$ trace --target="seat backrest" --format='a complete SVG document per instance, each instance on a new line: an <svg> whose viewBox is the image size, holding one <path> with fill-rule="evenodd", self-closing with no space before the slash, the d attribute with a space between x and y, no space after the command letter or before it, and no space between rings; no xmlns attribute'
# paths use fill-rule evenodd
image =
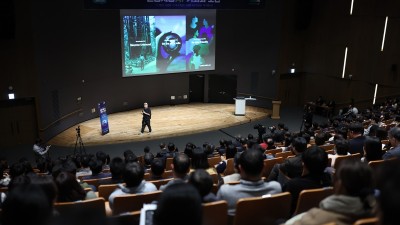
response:
<svg viewBox="0 0 400 225"><path fill-rule="evenodd" d="M275 156L276 153L278 153L282 152L282 149L281 148L278 148L274 149L267 150L263 153L267 154L271 154Z"/></svg>
<svg viewBox="0 0 400 225"><path fill-rule="evenodd" d="M214 157L208 158L208 162L210 167L213 167L221 162L221 157L217 156L218 157Z"/></svg>
<svg viewBox="0 0 400 225"><path fill-rule="evenodd" d="M279 164L283 162L284 160L284 158L282 157L276 157L278 158L270 159L265 159L264 162L264 166L262 174L262 176L268 178L269 174L271 173L272 169L275 164Z"/></svg>
<svg viewBox="0 0 400 225"><path fill-rule="evenodd" d="M291 194L288 192L281 193L264 197L256 197L239 199L236 205L236 214L233 220L233 225L257 225L274 224L279 219L288 219L290 216L291 198Z"/></svg>
<svg viewBox="0 0 400 225"><path fill-rule="evenodd" d="M61 215L65 214L66 215L76 212L80 212L78 211L83 209L82 208L94 210L100 214L98 215L106 216L105 205L105 199L100 197L98 198L80 201L72 202L59 202L54 203L54 207L60 214Z"/></svg>
<svg viewBox="0 0 400 225"><path fill-rule="evenodd" d="M333 144L329 144L325 145L318 146L320 147L326 151L333 150L335 145Z"/></svg>
<svg viewBox="0 0 400 225"><path fill-rule="evenodd" d="M379 223L379 219L377 217L373 217L371 218L365 218L357 220L354 224L355 225L378 225Z"/></svg>
<svg viewBox="0 0 400 225"><path fill-rule="evenodd" d="M289 156L295 155L290 151L285 151L287 152L279 152L275 154L275 157L278 158L278 157L287 158Z"/></svg>
<svg viewBox="0 0 400 225"><path fill-rule="evenodd" d="M127 225L139 225L140 223L140 219L141 211L132 211L134 212L129 212L121 214L122 215L110 216L108 218L108 222L109 220L110 224Z"/></svg>
<svg viewBox="0 0 400 225"><path fill-rule="evenodd" d="M339 168L340 164L341 163L346 160L359 159L361 159L361 154L359 153L355 153L355 154L339 156L335 159L335 162L334 167L336 171Z"/></svg>
<svg viewBox="0 0 400 225"><path fill-rule="evenodd" d="M228 206L226 201L222 200L223 201L219 201L208 203L203 203L202 209L203 209L202 215L203 220L202 224L205 225L227 225L228 221L228 216L227 214Z"/></svg>
<svg viewBox="0 0 400 225"><path fill-rule="evenodd" d="M165 179L168 179L173 177L173 171L171 170L165 170L163 174L162 173L162 177Z"/></svg>
<svg viewBox="0 0 400 225"><path fill-rule="evenodd" d="M234 160L233 158L229 158L228 160L227 158L226 165L227 163L226 168L224 172L224 176L227 176L233 174L235 172L234 167Z"/></svg>
<svg viewBox="0 0 400 225"><path fill-rule="evenodd" d="M173 162L173 158L166 158L165 170L172 170L172 166L171 165Z"/></svg>
<svg viewBox="0 0 400 225"><path fill-rule="evenodd" d="M296 208L294 214L295 215L305 212L314 207L318 207L321 200L333 194L334 192L332 187L328 187L326 188L322 188L305 190L301 191L298 199Z"/></svg>
<svg viewBox="0 0 400 225"><path fill-rule="evenodd" d="M111 180L111 177L107 177L107 178L94 179L90 179L84 180L83 181L90 185L92 185L96 187L96 190L100 184L101 181L107 181Z"/></svg>
<svg viewBox="0 0 400 225"><path fill-rule="evenodd" d="M98 196L104 198L107 202L109 198L109 197L113 191L114 191L118 188L117 184L110 184L106 185L99 185L98 190Z"/></svg>
<svg viewBox="0 0 400 225"><path fill-rule="evenodd" d="M143 206L143 204L148 204L154 201L158 200L159 196L161 195L162 191L157 191L153 192L137 194L133 194L117 196L114 199L112 210L113 215L118 215L125 212L135 211L140 210Z"/></svg>
<svg viewBox="0 0 400 225"><path fill-rule="evenodd" d="M376 160L368 162L368 164L372 170L377 171L380 166L382 166L382 164L386 161L382 160Z"/></svg>
<svg viewBox="0 0 400 225"><path fill-rule="evenodd" d="M171 178L167 179L155 180L147 181L154 184L157 188L158 189L159 189L161 185L165 185L166 184L170 181L174 179L175 178Z"/></svg>

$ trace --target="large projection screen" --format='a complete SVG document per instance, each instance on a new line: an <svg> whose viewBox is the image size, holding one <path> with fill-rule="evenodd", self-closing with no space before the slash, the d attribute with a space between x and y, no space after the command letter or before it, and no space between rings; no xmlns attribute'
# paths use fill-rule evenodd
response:
<svg viewBox="0 0 400 225"><path fill-rule="evenodd" d="M128 77L146 75L178 73L196 71L200 71L215 70L215 52L216 30L216 10L211 9L207 10L202 9L200 10L120 10L122 65L123 77Z"/></svg>

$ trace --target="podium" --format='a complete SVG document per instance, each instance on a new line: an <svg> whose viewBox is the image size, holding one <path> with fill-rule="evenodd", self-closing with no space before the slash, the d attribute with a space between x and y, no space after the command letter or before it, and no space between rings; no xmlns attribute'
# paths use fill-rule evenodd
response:
<svg viewBox="0 0 400 225"><path fill-rule="evenodd" d="M253 98L250 96L249 98L239 97L234 98L235 102L235 113L233 113L237 116L244 116L246 111L246 101L249 100L255 100L257 99Z"/></svg>

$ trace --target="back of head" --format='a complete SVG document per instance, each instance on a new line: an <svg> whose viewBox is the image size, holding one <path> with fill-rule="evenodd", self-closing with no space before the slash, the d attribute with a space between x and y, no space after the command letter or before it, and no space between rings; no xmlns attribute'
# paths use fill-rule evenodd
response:
<svg viewBox="0 0 400 225"><path fill-rule="evenodd" d="M149 153L145 153L143 158L145 166L150 166L152 163L155 157L154 156L152 153L148 152Z"/></svg>
<svg viewBox="0 0 400 225"><path fill-rule="evenodd" d="M57 187L54 181L52 176L48 175L44 176L40 176L38 175L34 174L30 176L30 183L39 187L43 190L47 198L46 198L51 206L56 199L57 195Z"/></svg>
<svg viewBox="0 0 400 225"><path fill-rule="evenodd" d="M384 128L383 127L379 127L378 129L377 127L376 134L375 136L381 140L384 140L388 139L388 131Z"/></svg>
<svg viewBox="0 0 400 225"><path fill-rule="evenodd" d="M198 147L197 146L194 150L193 148L192 159L191 163L193 169L208 169L209 167L208 158L206 154L202 148Z"/></svg>
<svg viewBox="0 0 400 225"><path fill-rule="evenodd" d="M341 155L347 155L349 150L350 150L350 145L348 140L342 139L337 139L335 142L335 144L336 154Z"/></svg>
<svg viewBox="0 0 400 225"><path fill-rule="evenodd" d="M144 153L150 153L150 147L149 146L145 146L144 149Z"/></svg>
<svg viewBox="0 0 400 225"><path fill-rule="evenodd" d="M323 132L319 133L315 136L315 144L318 146L325 144L325 133Z"/></svg>
<svg viewBox="0 0 400 225"><path fill-rule="evenodd" d="M134 153L132 151L128 149L129 150L125 150L123 154L124 158L125 158L129 155Z"/></svg>
<svg viewBox="0 0 400 225"><path fill-rule="evenodd" d="M175 173L175 174L185 176L188 172L190 168L190 158L185 154L178 154L180 155L176 155L173 159L173 169Z"/></svg>
<svg viewBox="0 0 400 225"><path fill-rule="evenodd" d="M264 164L264 160L263 155L260 151L254 149L250 149L246 151L245 151L240 155L238 164L239 164L244 173L251 176L260 176L263 169Z"/></svg>
<svg viewBox="0 0 400 225"><path fill-rule="evenodd" d="M199 192L201 196L202 197L203 197L210 193L212 189L213 185L213 180L210 174L204 170L202 169L198 169L191 173L189 177L189 183L193 185Z"/></svg>
<svg viewBox="0 0 400 225"><path fill-rule="evenodd" d="M388 133L389 137L389 138L393 138L397 140L398 141L400 141L400 127L394 127L390 129Z"/></svg>
<svg viewBox="0 0 400 225"><path fill-rule="evenodd" d="M100 160L101 161L103 165L107 163L107 160L109 157L107 154L101 151L97 151L99 152L96 152L96 156L97 160Z"/></svg>
<svg viewBox="0 0 400 225"><path fill-rule="evenodd" d="M189 224L194 225L202 225L202 205L201 198L198 192L192 185L184 183L178 183L168 186L162 194L158 202L158 205L153 218L154 225L185 225Z"/></svg>
<svg viewBox="0 0 400 225"><path fill-rule="evenodd" d="M151 171L154 176L161 176L164 172L164 168L165 168L163 160L159 159L160 158L155 158L151 164Z"/></svg>
<svg viewBox="0 0 400 225"><path fill-rule="evenodd" d="M335 174L336 181L340 181L340 185L344 190L346 195L357 197L361 197L363 198L370 194L372 190L373 184L372 169L365 163L363 163L359 160L344 160L340 165L338 169Z"/></svg>
<svg viewBox="0 0 400 225"><path fill-rule="evenodd" d="M47 199L46 195L42 189L36 185L29 184L24 186L17 186L7 194L5 201L2 206L2 212L1 223L5 225L18 225L25 224L40 225L44 225L48 224L50 218L52 213L52 206Z"/></svg>
<svg viewBox="0 0 400 225"><path fill-rule="evenodd" d="M123 179L126 184L127 187L133 187L137 186L142 182L144 175L144 169L139 163L135 162L131 163L126 164L125 169L123 175Z"/></svg>
<svg viewBox="0 0 400 225"><path fill-rule="evenodd" d="M175 144L171 142L168 144L168 149L170 152L174 152L176 148L175 149Z"/></svg>
<svg viewBox="0 0 400 225"><path fill-rule="evenodd" d="M349 128L349 132L350 131L357 134L363 134L364 129L362 124L358 122L354 122L350 124L348 130Z"/></svg>
<svg viewBox="0 0 400 225"><path fill-rule="evenodd" d="M130 154L125 157L125 163L129 163L138 162L138 160L137 156L133 153L131 154Z"/></svg>
<svg viewBox="0 0 400 225"><path fill-rule="evenodd" d="M328 165L328 156L324 149L320 147L316 146L313 146L309 148L302 154L302 160L304 165L307 169L310 175L314 175L319 176L323 174L325 169Z"/></svg>
<svg viewBox="0 0 400 225"><path fill-rule="evenodd" d="M233 145L228 145L226 149L226 159L233 158L235 155L237 151L236 147Z"/></svg>
<svg viewBox="0 0 400 225"><path fill-rule="evenodd" d="M370 161L377 160L381 160L382 158L382 145L378 137L371 137L367 136L365 141L364 144L365 156L368 162Z"/></svg>
<svg viewBox="0 0 400 225"><path fill-rule="evenodd" d="M96 175L102 172L102 165L103 165L102 161L98 160L97 160L93 158L89 163L89 167L92 172L92 175Z"/></svg>
<svg viewBox="0 0 400 225"><path fill-rule="evenodd" d="M66 172L60 172L55 180L58 190L58 201L61 202L70 202L75 201L82 200L85 198L86 194L84 190L80 185L73 174Z"/></svg>
<svg viewBox="0 0 400 225"><path fill-rule="evenodd" d="M122 158L118 157L116 157L112 159L110 163L110 171L112 175L113 178L122 178L123 173L125 166L125 164Z"/></svg>
<svg viewBox="0 0 400 225"><path fill-rule="evenodd" d="M292 140L292 145L296 151L300 153L304 152L307 148L307 142L305 138L301 137L297 137Z"/></svg>

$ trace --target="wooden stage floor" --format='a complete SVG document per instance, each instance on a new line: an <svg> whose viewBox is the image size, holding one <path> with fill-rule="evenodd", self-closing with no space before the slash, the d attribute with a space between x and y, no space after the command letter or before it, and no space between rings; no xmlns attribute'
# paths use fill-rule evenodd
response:
<svg viewBox="0 0 400 225"><path fill-rule="evenodd" d="M100 122L98 117L94 119L80 123L81 132L81 136L85 146L111 144L129 142L152 140L157 139L191 134L210 131L246 123L251 121L265 118L271 114L271 110L250 106L246 106L246 116L234 116L234 104L191 103L173 106L167 106L151 107L152 113L151 125L152 127L152 132L148 134L147 126L143 135L140 135L142 117L140 109L117 113L108 115L110 133L101 136ZM72 147L75 145L77 124L61 133L49 141L48 144L59 146Z"/></svg>

